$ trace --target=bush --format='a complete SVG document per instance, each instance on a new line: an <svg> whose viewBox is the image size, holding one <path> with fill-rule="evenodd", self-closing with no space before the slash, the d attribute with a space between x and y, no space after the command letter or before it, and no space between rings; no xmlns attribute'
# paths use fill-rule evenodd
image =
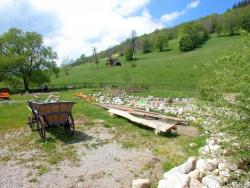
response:
<svg viewBox="0 0 250 188"><path fill-rule="evenodd" d="M128 47L125 51L125 55L124 53L125 57L125 59L128 61L132 61L133 59L133 51L129 48Z"/></svg>
<svg viewBox="0 0 250 188"><path fill-rule="evenodd" d="M190 35L184 34L179 40L179 47L181 51L185 52L193 50L195 47Z"/></svg>
<svg viewBox="0 0 250 188"><path fill-rule="evenodd" d="M208 33L206 29L199 24L187 24L183 26L182 27L178 32L178 38L179 46L180 50L184 52L193 50L201 44L205 42L208 38Z"/></svg>
<svg viewBox="0 0 250 188"><path fill-rule="evenodd" d="M154 39L154 47L158 49L160 50L158 51L162 52L164 49L165 48L169 47L168 46L168 37L163 35L164 34L158 33L157 33Z"/></svg>
<svg viewBox="0 0 250 188"><path fill-rule="evenodd" d="M152 46L149 40L150 39L144 39L143 44L142 48L143 46L143 53L150 53L151 52Z"/></svg>
<svg viewBox="0 0 250 188"><path fill-rule="evenodd" d="M245 33L246 37L246 49L240 53L236 52L222 57L213 62L208 63L203 70L205 76L200 84L200 96L204 99L209 101L213 101L217 108L228 109L236 114L233 116L218 116L219 123L218 128L219 130L237 138L237 142L241 145L237 147L230 145L223 145L230 153L230 157L237 159L244 159L248 165L250 161L249 152L250 147L245 144L250 142L249 132L250 118L250 49L250 33Z"/></svg>

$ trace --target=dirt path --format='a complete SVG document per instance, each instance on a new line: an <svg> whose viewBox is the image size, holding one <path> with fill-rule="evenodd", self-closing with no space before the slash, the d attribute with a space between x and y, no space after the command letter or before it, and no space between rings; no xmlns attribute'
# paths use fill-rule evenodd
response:
<svg viewBox="0 0 250 188"><path fill-rule="evenodd" d="M67 143L76 151L77 161L62 160L62 161L54 165L48 164L46 160L38 158L43 153L35 148L31 150L20 152L9 149L8 144L14 144L8 141L12 138L11 133L5 133L3 141L5 144L1 143L0 148L0 177L0 183L1 187L53 187L90 187L107 188L130 187L132 180L140 177L143 178L153 178L162 173L160 161L151 152L147 150L129 149L125 148L114 139L114 134L115 130L109 131L111 130L101 126L95 126L95 128L78 132L79 141L77 142ZM19 132L17 137L22 137L23 135Z"/></svg>

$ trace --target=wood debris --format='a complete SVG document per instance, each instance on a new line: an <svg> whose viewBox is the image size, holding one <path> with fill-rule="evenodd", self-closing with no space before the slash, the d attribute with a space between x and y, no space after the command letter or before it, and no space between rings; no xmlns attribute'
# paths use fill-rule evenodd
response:
<svg viewBox="0 0 250 188"><path fill-rule="evenodd" d="M132 122L140 124L155 129L155 133L164 132L168 132L172 130L176 130L177 129L176 125L182 124L186 124L187 123L183 120L179 118L168 116L153 112L148 112L131 108L123 106L113 105L108 105L98 104L98 106L99 106L106 109L112 114L123 117L127 119Z"/></svg>

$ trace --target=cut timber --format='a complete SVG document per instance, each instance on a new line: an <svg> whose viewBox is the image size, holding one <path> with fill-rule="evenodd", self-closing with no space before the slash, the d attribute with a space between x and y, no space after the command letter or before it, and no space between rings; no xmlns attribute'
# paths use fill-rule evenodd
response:
<svg viewBox="0 0 250 188"><path fill-rule="evenodd" d="M168 116L160 114L161 113L152 112L148 112L141 110L139 110L123 106L115 105L108 105L98 104L98 106L99 106L106 109L110 109L111 108L126 111L133 115L145 117L143 118L151 118L165 120L173 122L177 124L186 124L186 122L182 119L175 117Z"/></svg>
<svg viewBox="0 0 250 188"><path fill-rule="evenodd" d="M109 108L109 113L114 114L118 116L124 117L125 118L135 123L141 124L152 128L155 129L155 133L163 132L167 132L171 130L172 129L176 129L176 124L171 124L157 120L150 120L142 118L137 117L131 114L127 111L117 109L113 108Z"/></svg>

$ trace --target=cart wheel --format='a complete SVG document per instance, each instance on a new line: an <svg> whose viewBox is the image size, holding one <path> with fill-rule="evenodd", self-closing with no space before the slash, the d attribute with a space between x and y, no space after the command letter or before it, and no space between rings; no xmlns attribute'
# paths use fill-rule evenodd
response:
<svg viewBox="0 0 250 188"><path fill-rule="evenodd" d="M42 121L40 117L39 120L37 122L37 128L40 136L43 142L45 142L46 136L45 130L45 126Z"/></svg>
<svg viewBox="0 0 250 188"><path fill-rule="evenodd" d="M28 117L28 124L31 130L34 131L33 117L30 115Z"/></svg>
<svg viewBox="0 0 250 188"><path fill-rule="evenodd" d="M67 123L65 127L65 131L69 136L73 136L74 134L74 128L75 130L74 124L74 120L72 114L69 114L68 116Z"/></svg>

